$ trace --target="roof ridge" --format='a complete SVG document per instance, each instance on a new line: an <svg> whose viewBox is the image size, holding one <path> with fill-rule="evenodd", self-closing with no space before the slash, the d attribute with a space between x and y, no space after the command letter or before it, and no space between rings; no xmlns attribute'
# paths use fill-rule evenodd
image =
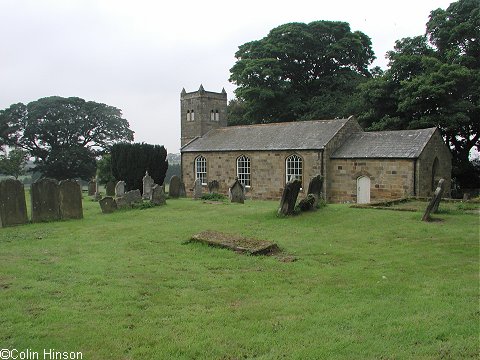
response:
<svg viewBox="0 0 480 360"><path fill-rule="evenodd" d="M340 118L338 119L331 119L311 120L289 121L280 122L264 123L255 124L241 125L226 126L226 127L217 128L217 130L222 129L243 128L248 127L252 127L273 126L279 126L289 124L308 123L321 122L334 121L338 121L342 120L346 121L349 119L344 118Z"/></svg>

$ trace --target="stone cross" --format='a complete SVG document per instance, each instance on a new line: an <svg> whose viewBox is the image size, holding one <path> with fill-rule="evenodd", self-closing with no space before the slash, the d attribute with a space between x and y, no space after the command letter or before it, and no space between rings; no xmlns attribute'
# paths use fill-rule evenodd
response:
<svg viewBox="0 0 480 360"><path fill-rule="evenodd" d="M150 199L153 185L154 185L154 181L152 177L148 175L148 170L147 170L144 177L143 178L143 199Z"/></svg>

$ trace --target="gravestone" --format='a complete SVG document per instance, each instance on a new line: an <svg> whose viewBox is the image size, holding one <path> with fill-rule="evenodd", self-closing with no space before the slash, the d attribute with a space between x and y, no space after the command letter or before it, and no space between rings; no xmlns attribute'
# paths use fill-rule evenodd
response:
<svg viewBox="0 0 480 360"><path fill-rule="evenodd" d="M96 182L93 178L88 184L88 196L94 196L96 192L97 187L96 186Z"/></svg>
<svg viewBox="0 0 480 360"><path fill-rule="evenodd" d="M95 187L94 201L98 201L101 200L102 197L100 191L100 185L98 181L98 178L97 180L96 178L95 183L96 189Z"/></svg>
<svg viewBox="0 0 480 360"><path fill-rule="evenodd" d="M105 188L106 192L106 196L115 196L115 182L111 181L110 181L106 183Z"/></svg>
<svg viewBox="0 0 480 360"><path fill-rule="evenodd" d="M143 182L143 199L150 199L152 191L152 188L154 184L154 180L153 179L150 175L149 177L148 171L146 171L145 175L142 180Z"/></svg>
<svg viewBox="0 0 480 360"><path fill-rule="evenodd" d="M134 189L136 190L133 190L126 192L123 198L124 198L129 205L131 205L137 203L142 203L142 197L139 189Z"/></svg>
<svg viewBox="0 0 480 360"><path fill-rule="evenodd" d="M111 213L117 210L117 205L113 197L107 196L100 200L99 203L103 214L104 213Z"/></svg>
<svg viewBox="0 0 480 360"><path fill-rule="evenodd" d="M310 193L311 194L307 194L307 196L299 202L298 207L299 207L301 211L309 211L315 209L316 205L317 202L318 204L317 198L315 195Z"/></svg>
<svg viewBox="0 0 480 360"><path fill-rule="evenodd" d="M23 224L28 222L24 189L24 185L19 180L9 179L0 181L0 227Z"/></svg>
<svg viewBox="0 0 480 360"><path fill-rule="evenodd" d="M210 194L214 193L218 193L219 189L219 182L217 180L213 180L208 183L208 189Z"/></svg>
<svg viewBox="0 0 480 360"><path fill-rule="evenodd" d="M172 198L179 198L180 196L180 192L181 182L180 178L176 175L174 175L170 178L169 189L169 197Z"/></svg>
<svg viewBox="0 0 480 360"><path fill-rule="evenodd" d="M435 191L433 196L428 205L422 218L422 221L429 221L431 220L430 215L430 213L434 213L437 212L440 201L443 194L444 188L444 182L445 180L443 178L439 180L438 185Z"/></svg>
<svg viewBox="0 0 480 360"><path fill-rule="evenodd" d="M313 204L312 203L312 208L316 208L318 204L318 202L322 195L323 183L324 178L320 175L315 175L310 181L308 188L307 195L308 197L308 194L312 194L314 196L315 200ZM311 200L309 200L308 203L311 203Z"/></svg>
<svg viewBox="0 0 480 360"><path fill-rule="evenodd" d="M203 190L202 183L201 179L196 179L194 185L194 190L193 195L194 199L200 199L203 195Z"/></svg>
<svg viewBox="0 0 480 360"><path fill-rule="evenodd" d="M124 196L125 192L125 185L126 185L124 181L118 181L115 187L115 197L120 197Z"/></svg>
<svg viewBox="0 0 480 360"><path fill-rule="evenodd" d="M293 179L288 182L285 187L283 192L278 211L278 214L289 215L294 213L295 206L296 202L301 186L301 181L297 179Z"/></svg>
<svg viewBox="0 0 480 360"><path fill-rule="evenodd" d="M120 197L116 197L115 201L118 209L120 209L131 208L131 204L127 202L125 195Z"/></svg>
<svg viewBox="0 0 480 360"><path fill-rule="evenodd" d="M185 185L183 182L180 182L179 197L183 198L187 196L186 194L186 190Z"/></svg>
<svg viewBox="0 0 480 360"><path fill-rule="evenodd" d="M32 222L39 222L60 220L60 210L59 191L58 182L53 179L45 178L37 181L31 185L31 196L32 218Z"/></svg>
<svg viewBox="0 0 480 360"><path fill-rule="evenodd" d="M245 189L244 187L236 177L235 181L232 185L229 190L229 197L231 202L240 203L244 204L245 194Z"/></svg>
<svg viewBox="0 0 480 360"><path fill-rule="evenodd" d="M151 197L150 199L151 203L158 205L166 205L166 196L163 187L157 184L155 184L152 189Z"/></svg>
<svg viewBox="0 0 480 360"><path fill-rule="evenodd" d="M81 188L79 184L74 180L70 179L71 180L64 180L60 181L59 186L59 197L60 217L63 219L79 219L83 218L82 197Z"/></svg>

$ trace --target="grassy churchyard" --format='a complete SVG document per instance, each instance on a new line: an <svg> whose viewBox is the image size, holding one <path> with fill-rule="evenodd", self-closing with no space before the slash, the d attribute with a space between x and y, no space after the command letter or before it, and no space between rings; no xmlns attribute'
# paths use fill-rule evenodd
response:
<svg viewBox="0 0 480 360"><path fill-rule="evenodd" d="M42 358L44 349L66 352L81 352L84 359L445 359L479 359L479 214L446 209L433 217L443 221L421 222L422 212L394 211L350 208L346 205L330 205L318 211L287 218L276 218L277 201L248 201L244 204L214 204L188 199L168 200L167 206L102 214L98 203L84 199L84 219L22 226L0 229L0 348L36 351ZM283 262L272 256L249 256L186 241L194 234L206 230L213 230L276 242L286 253L297 258L295 262Z"/></svg>

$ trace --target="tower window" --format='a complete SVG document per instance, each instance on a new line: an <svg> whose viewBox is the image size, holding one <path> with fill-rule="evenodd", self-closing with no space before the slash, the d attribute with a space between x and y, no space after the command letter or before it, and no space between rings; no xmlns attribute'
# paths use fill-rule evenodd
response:
<svg viewBox="0 0 480 360"><path fill-rule="evenodd" d="M186 121L188 121L186 122L191 121L191 115L189 110L187 110L186 117Z"/></svg>
<svg viewBox="0 0 480 360"><path fill-rule="evenodd" d="M237 176L240 183L246 187L250 187L251 183L250 174L250 158L243 155L238 158L237 159Z"/></svg>
<svg viewBox="0 0 480 360"><path fill-rule="evenodd" d="M195 120L195 116L193 115L195 115L194 110L191 110L190 115L190 121L194 121Z"/></svg>
<svg viewBox="0 0 480 360"><path fill-rule="evenodd" d="M219 121L219 112L217 109L215 112L215 121Z"/></svg>
<svg viewBox="0 0 480 360"><path fill-rule="evenodd" d="M210 119L211 121L215 121L215 115L214 110L211 110L211 114Z"/></svg>
<svg viewBox="0 0 480 360"><path fill-rule="evenodd" d="M206 158L202 156L198 156L195 160L195 180L200 179L202 183L202 185L207 185L207 175Z"/></svg>
<svg viewBox="0 0 480 360"><path fill-rule="evenodd" d="M286 162L286 182L287 182L293 179L297 179L303 182L302 178L303 176L303 163L302 158L294 154L287 157Z"/></svg>

